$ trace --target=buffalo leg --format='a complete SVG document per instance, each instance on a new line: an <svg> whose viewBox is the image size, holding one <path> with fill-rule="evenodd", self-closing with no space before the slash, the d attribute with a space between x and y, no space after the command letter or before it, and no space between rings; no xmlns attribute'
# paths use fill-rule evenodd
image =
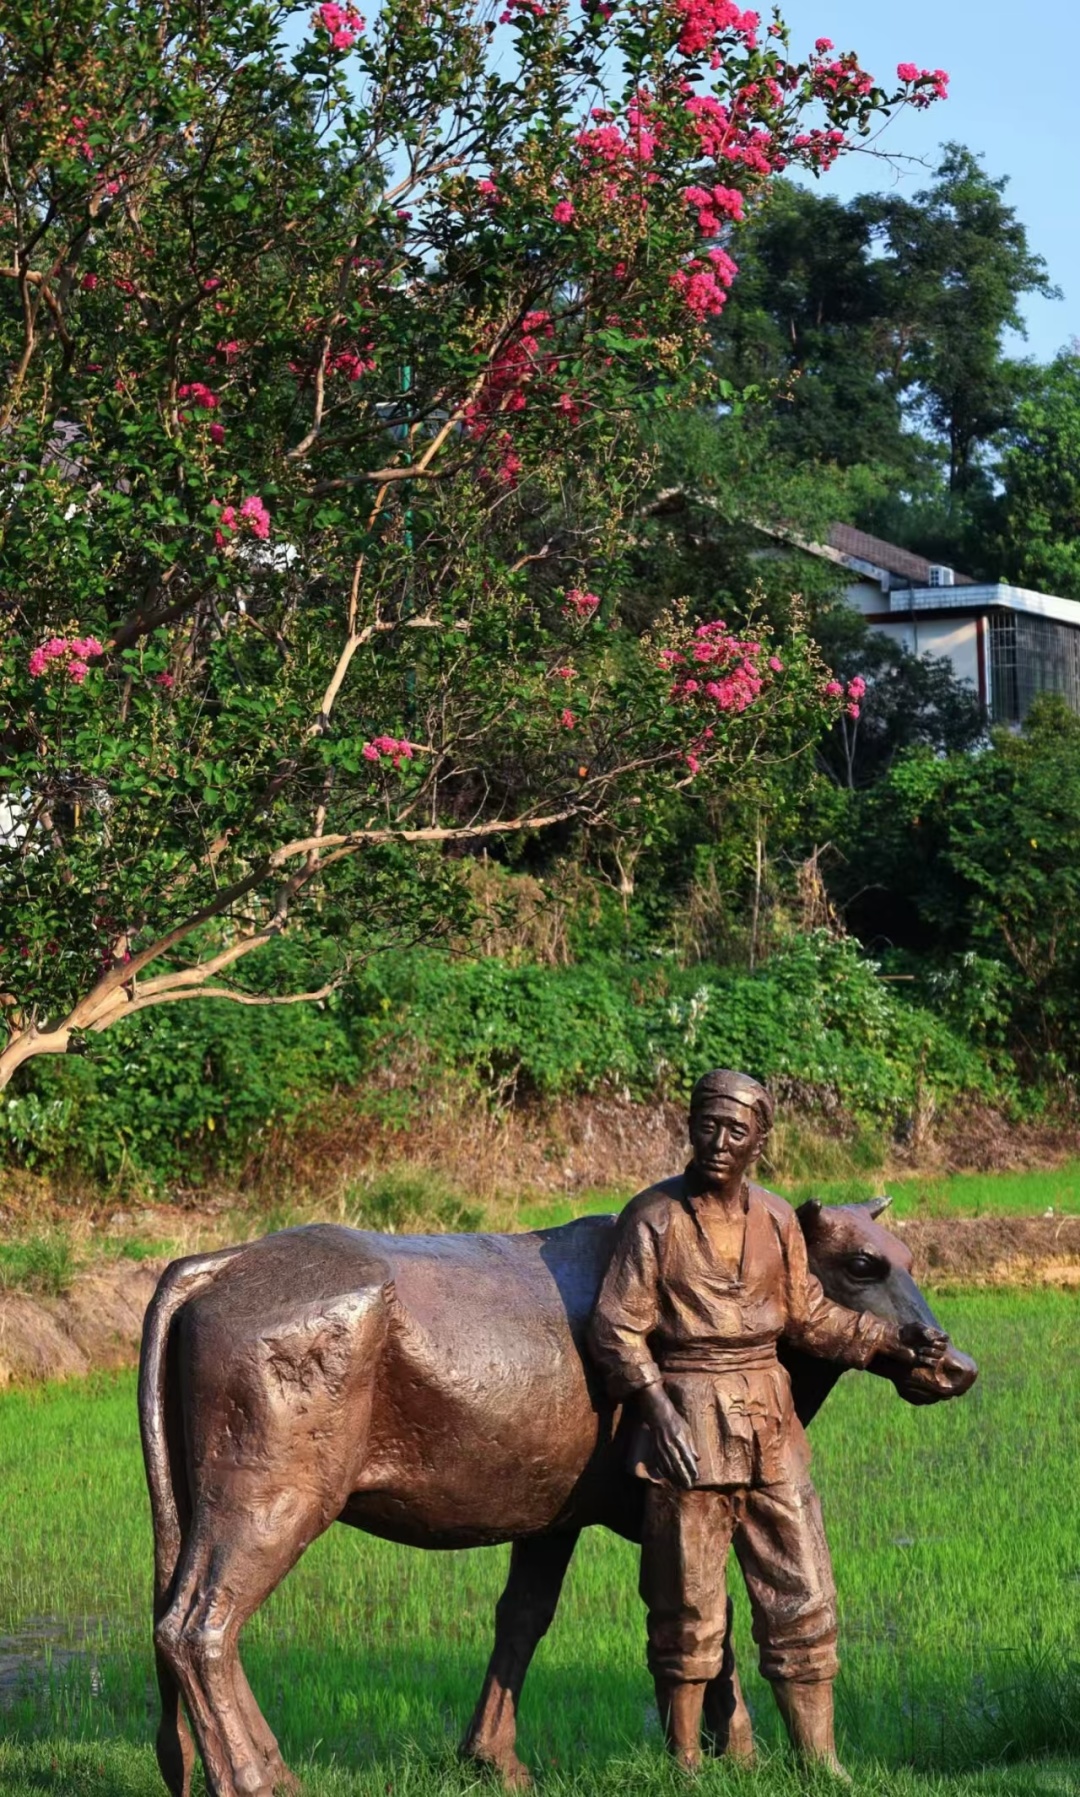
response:
<svg viewBox="0 0 1080 1797"><path fill-rule="evenodd" d="M492 1768L508 1787L521 1789L531 1784L530 1774L515 1753L517 1712L523 1683L534 1653L554 1617L564 1578L578 1538L576 1531L522 1539L513 1544L508 1581L496 1607L495 1641L482 1692L462 1745L463 1756Z"/></svg>
<svg viewBox="0 0 1080 1797"><path fill-rule="evenodd" d="M753 1762L755 1751L751 1720L743 1697L736 1667L732 1637L733 1606L728 1598L723 1659L720 1671L706 1688L704 1708L704 1735L706 1748L711 1754L747 1764Z"/></svg>
<svg viewBox="0 0 1080 1797"><path fill-rule="evenodd" d="M288 1769L283 1759L275 1736L261 1713L237 1652L233 1670L235 1700L242 1715L250 1739L267 1770L273 1790L282 1797L291 1797L300 1790L299 1781Z"/></svg>
<svg viewBox="0 0 1080 1797"><path fill-rule="evenodd" d="M269 1797L292 1783L270 1730L260 1714L239 1662L238 1638L243 1625L296 1562L307 1544L326 1526L302 1506L290 1506L283 1517L271 1494L264 1505L249 1499L242 1509L215 1505L203 1515L196 1511L168 1608L155 1629L155 1644L180 1688L202 1756L211 1797Z"/></svg>
<svg viewBox="0 0 1080 1797"><path fill-rule="evenodd" d="M155 1658L162 1713L156 1737L156 1752L159 1768L170 1797L190 1797L191 1783L194 1761L194 1745L183 1714L180 1687L164 1654L157 1648Z"/></svg>

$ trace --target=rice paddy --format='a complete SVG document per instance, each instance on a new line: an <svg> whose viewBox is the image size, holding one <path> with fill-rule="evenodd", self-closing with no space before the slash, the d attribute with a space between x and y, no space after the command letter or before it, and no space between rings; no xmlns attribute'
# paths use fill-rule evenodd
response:
<svg viewBox="0 0 1080 1797"><path fill-rule="evenodd" d="M983 1173L887 1175L875 1172L838 1179L796 1180L760 1174L766 1184L796 1205L812 1195L830 1203L852 1203L888 1192L892 1217L1039 1217L1051 1212L1057 1217L1080 1215L1080 1162L1070 1161L1051 1169ZM579 1197L524 1205L519 1212L519 1227L539 1227L565 1222L584 1211L618 1211L627 1200L626 1192L598 1190Z"/></svg>
<svg viewBox="0 0 1080 1797"><path fill-rule="evenodd" d="M982 1365L980 1383L958 1404L912 1410L878 1380L846 1377L813 1428L815 1459L841 1594L840 1740L859 1791L898 1797L1058 1797L1080 1790L1080 1445L1074 1389L1080 1356L1080 1306L1065 1292L993 1292L940 1299L941 1320ZM134 1419L134 1378L129 1374L8 1394L0 1400L0 1789L6 1797L161 1797L150 1744L156 1717L149 1642L150 1529ZM245 1633L245 1663L256 1695L312 1797L462 1796L478 1783L453 1757L481 1681L508 1550L425 1555L337 1528L316 1543ZM635 1550L597 1530L583 1537L555 1624L531 1671L521 1712L521 1753L557 1797L660 1796L685 1789L664 1760L645 1670ZM737 1603L737 1648L764 1758L752 1776L710 1766L699 1786L703 1796L777 1797L835 1786L799 1776L786 1759L770 1695L755 1671L744 1603Z"/></svg>

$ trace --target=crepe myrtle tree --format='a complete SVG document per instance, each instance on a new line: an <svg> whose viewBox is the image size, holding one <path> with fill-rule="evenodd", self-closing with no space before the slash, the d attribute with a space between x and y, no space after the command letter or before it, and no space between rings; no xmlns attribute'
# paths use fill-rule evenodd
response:
<svg viewBox="0 0 1080 1797"><path fill-rule="evenodd" d="M723 0L507 0L387 0L372 19L332 2L303 18L254 0L16 0L0 37L0 1017L0 1086L31 1056L63 1052L135 1011L199 996L272 1004L303 999L247 958L301 922L340 947L420 934L446 913L456 846L599 822L626 830L671 783L729 781L749 756L791 752L843 703L806 644L674 613L647 639L619 621L619 520L640 490L635 409L707 399L707 332L736 273L724 240L746 204L785 166L823 169L891 109L942 95L945 76L904 64L890 93L826 41L793 61L787 30Z"/></svg>

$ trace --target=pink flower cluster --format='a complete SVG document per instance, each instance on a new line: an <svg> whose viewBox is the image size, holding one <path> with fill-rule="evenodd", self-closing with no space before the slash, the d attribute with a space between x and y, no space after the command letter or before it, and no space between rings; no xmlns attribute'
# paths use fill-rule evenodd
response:
<svg viewBox="0 0 1080 1797"><path fill-rule="evenodd" d="M522 459L511 447L506 446L497 471L497 477L500 484L512 489L517 487L524 465ZM505 444L509 445L508 437Z"/></svg>
<svg viewBox="0 0 1080 1797"><path fill-rule="evenodd" d="M737 190L717 185L710 190L696 185L685 189L684 197L688 205L698 210L698 227L707 236L717 235L725 218L740 223L743 219L743 196Z"/></svg>
<svg viewBox="0 0 1080 1797"><path fill-rule="evenodd" d="M711 47L711 67L717 68L722 58L715 42L722 34L740 36L748 49L757 48L757 33L760 27L760 15L751 11L742 12L733 0L676 0L675 10L682 20L678 48L683 55L693 58Z"/></svg>
<svg viewBox="0 0 1080 1797"><path fill-rule="evenodd" d="M55 664L77 685L82 685L89 672L89 660L103 655L104 649L96 637L72 638L54 637L31 653L28 664L28 670L31 676L36 678L44 675L50 664Z"/></svg>
<svg viewBox="0 0 1080 1797"><path fill-rule="evenodd" d="M921 69L914 63L906 62L898 65L897 76L904 85L920 85L923 91L909 95L911 102L917 107L927 107L936 99L947 100L950 76L942 69L931 70Z"/></svg>
<svg viewBox="0 0 1080 1797"><path fill-rule="evenodd" d="M575 142L587 166L612 172L622 172L634 164L647 165L655 156L658 139L650 124L646 107L639 102L627 108L627 130L622 129L607 109L595 108L591 115L597 123L578 132Z"/></svg>
<svg viewBox="0 0 1080 1797"><path fill-rule="evenodd" d="M271 525L270 514L259 496L248 496L238 508L231 505L220 506L214 544L219 548L224 547L229 536L242 529L261 541L269 538Z"/></svg>
<svg viewBox="0 0 1080 1797"><path fill-rule="evenodd" d="M816 127L809 132L800 134L794 139L794 147L802 153L802 160L816 171L827 172L835 162L843 149L846 141L844 132L838 129L827 130Z"/></svg>
<svg viewBox="0 0 1080 1797"><path fill-rule="evenodd" d="M677 270L670 278L670 284L680 295L688 311L699 322L722 311L727 299L727 294L738 272L737 266L723 250L716 248L706 252L705 260L695 260L688 268Z"/></svg>
<svg viewBox="0 0 1080 1797"><path fill-rule="evenodd" d="M641 214L648 204L644 190L658 184L660 177L652 167L660 141L654 96L643 86L631 97L620 120L610 108L599 106L590 110L590 123L576 134L575 145L580 157L581 173L578 201L584 192L597 197L606 210L619 205L632 216Z"/></svg>
<svg viewBox="0 0 1080 1797"><path fill-rule="evenodd" d="M326 30L334 49L344 52L352 48L358 35L365 29L365 20L351 3L344 6L337 4L335 0L325 0L316 9L312 19L313 26Z"/></svg>
<svg viewBox="0 0 1080 1797"><path fill-rule="evenodd" d="M76 150L84 160L93 161L95 152L88 140L87 134L93 122L101 117L100 110L92 109L86 116L71 115L68 132L64 140L66 147Z"/></svg>
<svg viewBox="0 0 1080 1797"><path fill-rule="evenodd" d="M377 763L384 757L388 757L395 769L399 769L403 761L410 761L420 746L403 739L397 739L388 735L381 735L363 744L361 752L364 758Z"/></svg>
<svg viewBox="0 0 1080 1797"><path fill-rule="evenodd" d="M583 622L588 621L595 613L601 602L599 596L575 587L570 589L566 595L566 602L562 608L564 616L571 617Z"/></svg>
<svg viewBox="0 0 1080 1797"><path fill-rule="evenodd" d="M730 634L723 619L696 627L687 655L674 650L661 651L660 665L673 669L686 668L687 672L677 674L670 690L670 697L676 701L688 701L707 709L713 706L721 712L742 713L753 703L766 683L758 665L763 646L755 641L739 639Z"/></svg>
<svg viewBox="0 0 1080 1797"><path fill-rule="evenodd" d="M822 53L811 63L810 90L819 98L843 97L849 99L860 99L870 95L874 86L873 78L861 67L855 54L850 52L828 59Z"/></svg>
<svg viewBox="0 0 1080 1797"><path fill-rule="evenodd" d="M365 374L374 371L376 364L372 357L356 349L344 348L328 358L326 367L328 375L340 374L349 382L355 382Z"/></svg>
<svg viewBox="0 0 1080 1797"><path fill-rule="evenodd" d="M847 683L846 690L843 683L834 678L825 683L823 690L825 697L831 699L845 699L844 709L847 715L856 721L860 715L860 703L866 692L866 682L862 677L856 676Z"/></svg>
<svg viewBox="0 0 1080 1797"><path fill-rule="evenodd" d="M200 380L180 385L177 390L177 400L205 410L215 410L220 403L219 397Z"/></svg>
<svg viewBox="0 0 1080 1797"><path fill-rule="evenodd" d="M569 224L575 216L575 207L571 199L565 198L556 203L552 212L553 221L560 224Z"/></svg>
<svg viewBox="0 0 1080 1797"><path fill-rule="evenodd" d="M733 116L723 104L712 95L691 94L686 103L686 111L699 140L703 154L716 161L725 161L744 167L751 173L767 176L782 169L786 164L770 132L750 125Z"/></svg>
<svg viewBox="0 0 1080 1797"><path fill-rule="evenodd" d="M550 341L554 336L554 325L550 312L534 309L526 314L521 323L519 334L505 342L496 354L480 395L464 412L464 428L474 440L487 436L495 420L524 410L528 403L527 390L539 380L558 371L556 357L541 350L542 341ZM505 484L514 485L522 465L515 453L510 435L504 429L496 440L506 452L500 475Z"/></svg>
<svg viewBox="0 0 1080 1797"><path fill-rule="evenodd" d="M563 665L554 667L550 672L550 678L569 682L573 680L577 677L577 671L572 665Z"/></svg>
<svg viewBox="0 0 1080 1797"><path fill-rule="evenodd" d="M527 13L538 19L544 18L547 14L548 8L539 0L511 0L499 16L499 23L506 24L512 22L516 13Z"/></svg>

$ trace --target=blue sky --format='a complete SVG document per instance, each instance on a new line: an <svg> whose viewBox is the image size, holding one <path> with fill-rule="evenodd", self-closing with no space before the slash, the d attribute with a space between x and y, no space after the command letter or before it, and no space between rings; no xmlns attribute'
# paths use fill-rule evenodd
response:
<svg viewBox="0 0 1080 1797"><path fill-rule="evenodd" d="M950 72L951 99L922 113L907 111L887 130L878 147L934 163L940 142L953 138L982 154L989 174L1010 176L1007 197L1028 229L1030 245L1043 256L1064 298L1056 303L1033 297L1027 302L1028 340L1016 350L1045 360L1080 333L1080 194L1074 136L1076 70L1080 63L1080 3L1076 0L1045 0L1029 9L999 0L786 0L781 9L792 29L792 49L801 56L817 36L831 37L839 50L855 49L882 86L888 86L900 60ZM897 182L901 192L912 193L925 184L927 169L890 166L856 153L822 178L821 190L845 199L861 191L885 190Z"/></svg>

